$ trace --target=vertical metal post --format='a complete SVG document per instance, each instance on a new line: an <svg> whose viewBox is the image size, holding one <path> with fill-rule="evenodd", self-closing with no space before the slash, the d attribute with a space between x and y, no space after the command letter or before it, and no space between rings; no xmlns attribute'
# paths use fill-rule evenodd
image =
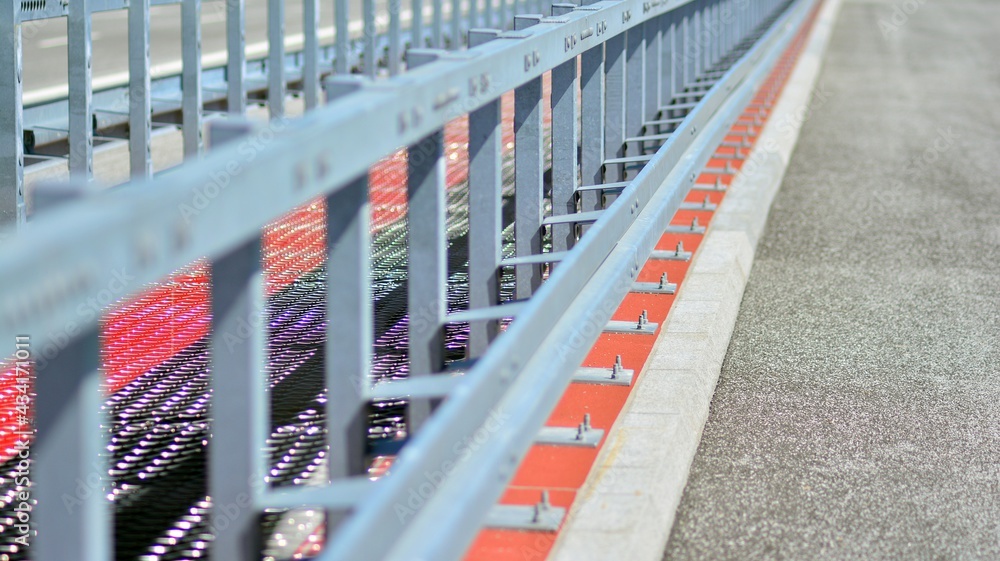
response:
<svg viewBox="0 0 1000 561"><path fill-rule="evenodd" d="M400 73L402 47L401 44L401 33L400 22L402 5L400 0L388 0L389 18L389 35L388 70L391 77Z"/></svg>
<svg viewBox="0 0 1000 561"><path fill-rule="evenodd" d="M368 193L368 178L365 174L326 197L326 310L325 375L328 397L326 405L328 442L330 448L329 469L331 479L343 478L364 473L367 436L366 391L370 383L369 375L373 342L373 314L370 281L370 207ZM324 82L328 102L361 89L365 79L355 76L333 76Z"/></svg>
<svg viewBox="0 0 1000 561"><path fill-rule="evenodd" d="M535 78L515 90L515 112L514 116L515 152L515 255L526 256L541 253L541 226L543 203L543 176L544 168L542 89L542 78ZM518 265L516 269L516 297L520 299L529 297L540 286L542 278L541 265Z"/></svg>
<svg viewBox="0 0 1000 561"><path fill-rule="evenodd" d="M0 225L21 224L25 222L25 210L23 188L24 147L23 142L22 86L21 79L22 74L21 29L19 23L21 2L13 0L4 4L0 11L0 107L7 108L0 112L0 132L7 141L0 142Z"/></svg>
<svg viewBox="0 0 1000 561"><path fill-rule="evenodd" d="M411 0L412 17L411 24L411 43L410 48L423 48L425 45L423 38L423 0Z"/></svg>
<svg viewBox="0 0 1000 561"><path fill-rule="evenodd" d="M455 50L460 49L462 45L461 28L461 24L462 0L451 0L451 26L450 49Z"/></svg>
<svg viewBox="0 0 1000 561"><path fill-rule="evenodd" d="M142 178L152 176L151 137L152 132L151 113L149 26L150 0L132 0L129 4L128 12L129 68L129 140L131 177Z"/></svg>
<svg viewBox="0 0 1000 561"><path fill-rule="evenodd" d="M469 0L469 10L467 16L467 30L478 28L480 26L479 17L479 11L478 6L479 0Z"/></svg>
<svg viewBox="0 0 1000 561"><path fill-rule="evenodd" d="M432 18L432 47L441 49L445 47L443 39L443 0L432 0L433 9Z"/></svg>
<svg viewBox="0 0 1000 561"><path fill-rule="evenodd" d="M69 171L72 176L86 181L92 177L93 168L92 87L91 89L92 65L91 19L89 8L89 0L75 0L68 5L67 31L68 85Z"/></svg>
<svg viewBox="0 0 1000 561"><path fill-rule="evenodd" d="M694 16L694 6L690 4L682 8L684 11L682 39L682 47L683 75L681 81L681 86L682 90L688 85L694 82L696 76L694 72L695 46L693 14Z"/></svg>
<svg viewBox="0 0 1000 561"><path fill-rule="evenodd" d="M409 253L408 257L409 371L411 376L429 375L441 371L444 365L444 337L443 322L447 309L447 256L445 183L446 175L443 145L443 130L437 130L408 148L408 221ZM417 431L430 414L432 404L426 399L415 399L410 402L409 427L410 432Z"/></svg>
<svg viewBox="0 0 1000 561"><path fill-rule="evenodd" d="M305 108L310 109L317 107L320 102L320 96L319 41L318 33L320 12L319 0L303 0L303 33L304 37L303 54L303 74L302 83L304 91L303 95Z"/></svg>
<svg viewBox="0 0 1000 561"><path fill-rule="evenodd" d="M201 0L182 0L181 8L182 28L182 120L184 151L185 157L196 157L201 153L203 145L202 123L203 119L202 97L201 26L200 22Z"/></svg>
<svg viewBox="0 0 1000 561"><path fill-rule="evenodd" d="M644 25L631 28L626 34L625 121L625 129L626 137L640 135L643 126L644 116L645 75L644 71L645 39L643 35ZM627 147L627 153L631 155L641 153L641 143L632 143L635 145Z"/></svg>
<svg viewBox="0 0 1000 561"><path fill-rule="evenodd" d="M375 16L375 0L363 0L363 18L364 70L364 74L372 78L376 77L377 69L376 39L377 35Z"/></svg>
<svg viewBox="0 0 1000 561"><path fill-rule="evenodd" d="M502 202L501 196L502 182L502 153L501 100L497 98L471 113L469 119L469 308L474 309L496 306L499 302L500 290L498 266L501 258ZM467 354L469 358L479 358L499 333L499 321L471 322ZM469 47L474 47L493 39L499 34L499 30L471 30L469 34Z"/></svg>
<svg viewBox="0 0 1000 561"><path fill-rule="evenodd" d="M660 18L661 28L661 63L660 78L661 82L659 102L660 106L667 105L672 99L676 82L674 77L676 67L674 63L676 28L676 19L673 13L668 13Z"/></svg>
<svg viewBox="0 0 1000 561"><path fill-rule="evenodd" d="M753 20L753 4L749 2L745 2L743 5L743 9L740 13L740 34L739 38L741 42L749 36Z"/></svg>
<svg viewBox="0 0 1000 561"><path fill-rule="evenodd" d="M701 48L701 54L700 58L701 62L702 74L711 68L712 40L711 31L712 24L713 2L705 2L702 8L701 32L701 39L699 43Z"/></svg>
<svg viewBox="0 0 1000 561"><path fill-rule="evenodd" d="M644 120L651 120L655 119L659 110L659 105L661 81L661 20L663 15L646 21L643 25L643 33L645 37L645 51L644 56L645 60L644 77Z"/></svg>
<svg viewBox="0 0 1000 561"><path fill-rule="evenodd" d="M483 15L484 22L483 23L484 27L490 28L494 27L494 17L493 0L485 0ZM502 24L498 26L502 28Z"/></svg>
<svg viewBox="0 0 1000 561"><path fill-rule="evenodd" d="M625 33L621 33L605 42L605 127L604 131L605 143L605 159L615 158L624 156L625 142ZM615 165L605 168L605 182L613 182L622 181L624 177L622 166Z"/></svg>
<svg viewBox="0 0 1000 561"><path fill-rule="evenodd" d="M269 114L272 119L284 117L285 80L284 73L284 28L285 22L284 11L284 0L268 0L268 60L267 64L268 88L268 102Z"/></svg>
<svg viewBox="0 0 1000 561"><path fill-rule="evenodd" d="M542 87L542 77L537 77L514 90L515 105L513 125L515 136L515 218L514 222L515 244L515 255L519 257L541 253L542 247L543 177L544 167ZM517 265L515 269L516 288L515 293L517 299L529 298L542 282L542 267L538 265ZM515 29L524 29L539 22L538 16L515 16Z"/></svg>
<svg viewBox="0 0 1000 561"><path fill-rule="evenodd" d="M739 4L740 8L737 17L738 23L736 35L736 40L737 44L741 43L745 37L750 7L747 1L744 1Z"/></svg>
<svg viewBox="0 0 1000 561"><path fill-rule="evenodd" d="M742 21L742 17L745 12L745 4L738 0L731 0L731 20L729 38L729 44L727 51L732 50L741 41L740 33Z"/></svg>
<svg viewBox="0 0 1000 561"><path fill-rule="evenodd" d="M370 290L370 260L368 178L366 174L327 197L327 255L326 308L327 326L325 372L328 397L326 405L328 440L330 446L329 465L331 480L364 473L367 435L366 395L369 379L373 332L373 314Z"/></svg>
<svg viewBox="0 0 1000 561"><path fill-rule="evenodd" d="M551 72L551 121L552 215L572 214L576 212L576 193L578 181L578 156L579 122L577 59L574 58L555 67ZM575 229L573 224L553 224L552 229L552 251L563 251L569 249L575 241ZM551 7L552 16L557 16L569 13L576 7L572 4L556 4Z"/></svg>
<svg viewBox="0 0 1000 561"><path fill-rule="evenodd" d="M227 65L227 108L230 113L242 115L246 111L247 97L245 84L246 66L245 41L245 0L226 0Z"/></svg>
<svg viewBox="0 0 1000 561"><path fill-rule="evenodd" d="M605 76L604 45L600 44L583 52L581 58L581 152L580 159L582 185L597 185L602 183L602 169L605 156L604 135L605 119L604 115L605 107ZM581 194L582 211L598 210L601 204L599 191L588 190Z"/></svg>
<svg viewBox="0 0 1000 561"><path fill-rule="evenodd" d="M718 50L720 63L726 57L729 47L732 19L732 0L721 0L719 14L719 25Z"/></svg>
<svg viewBox="0 0 1000 561"><path fill-rule="evenodd" d="M510 16L508 12L508 7L507 0L499 0L499 7L498 11L499 15L499 20L498 27L503 30L507 30L510 26ZM512 0L512 1L516 2L516 0Z"/></svg>
<svg viewBox="0 0 1000 561"><path fill-rule="evenodd" d="M335 0L335 71L339 74L345 74L349 73L348 54L349 28L349 5L348 0Z"/></svg>
<svg viewBox="0 0 1000 561"><path fill-rule="evenodd" d="M713 0L706 8L706 19L705 26L706 38L704 42L705 46L705 69L707 70L712 68L715 62L716 52L717 25L716 21L718 4Z"/></svg>
<svg viewBox="0 0 1000 561"><path fill-rule="evenodd" d="M711 32L712 44L711 53L710 66L714 66L719 63L722 51L721 48L721 37L722 25L721 18L722 2L716 0L712 6Z"/></svg>
<svg viewBox="0 0 1000 561"><path fill-rule="evenodd" d="M243 511L251 505L262 488L265 471L262 460L263 434L267 418L264 400L265 329L260 237L255 237L227 255L212 262L211 397L212 431L209 452L209 489L213 502L212 521L216 532L212 558L218 561L238 561L257 554L257 516ZM242 337L248 325L251 331L248 338Z"/></svg>
<svg viewBox="0 0 1000 561"><path fill-rule="evenodd" d="M444 156L444 130L437 130L408 148L408 315L409 376L422 376L440 372L444 365L444 320L447 310L446 168ZM408 428L411 434L418 430L430 415L434 403L426 399L412 399L409 405ZM415 68L438 59L444 51L415 49L408 52L409 67Z"/></svg>
<svg viewBox="0 0 1000 561"><path fill-rule="evenodd" d="M216 561L239 561L259 556L258 516L251 510L263 488L266 465L262 449L267 430L267 408L265 399L266 333L265 307L260 236L256 236L211 263L211 303L210 354L212 434L208 451L208 483L213 505L211 521L216 534L211 557ZM235 141L253 130L248 122L214 122L209 139L213 148L223 143Z"/></svg>
<svg viewBox="0 0 1000 561"><path fill-rule="evenodd" d="M40 539L32 541L32 558L41 561L63 561L67 559L111 560L113 535L111 506L106 499L107 468L102 451L107 444L104 440L105 432L101 409L102 403L99 332L96 323L86 327L66 344L51 360L40 362L36 371L34 408L37 433L31 456L32 496L38 501L31 515L31 523L38 531Z"/></svg>
<svg viewBox="0 0 1000 561"><path fill-rule="evenodd" d="M703 24L703 7L697 3L691 4L693 13L690 26L692 31L691 53L692 73L691 80L687 84L693 83L696 78L702 75L704 69L702 63L703 54L702 56Z"/></svg>

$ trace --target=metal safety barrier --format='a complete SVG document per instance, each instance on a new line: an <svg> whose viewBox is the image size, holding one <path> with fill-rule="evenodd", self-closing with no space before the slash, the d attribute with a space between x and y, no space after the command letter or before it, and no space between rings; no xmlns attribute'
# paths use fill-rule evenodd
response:
<svg viewBox="0 0 1000 561"><path fill-rule="evenodd" d="M254 515L264 509L310 507L326 511L331 529L320 559L458 559L484 523L538 528L546 505L520 511L495 504L596 338L602 333L698 175L807 15L814 0L607 0L588 4L552 4L551 15L518 15L511 30L471 29L466 51L410 49L407 72L386 80L335 74L324 81L328 103L278 127L228 119L211 123L209 154L154 179L143 173L124 188L94 194L83 178L61 191L47 191L53 199L19 235L0 247L0 339L12 355L18 336L67 332L65 342L36 372L33 523L39 532L31 554L38 561L111 558L110 510L103 493L92 493L74 513L62 503L103 459L98 320L81 321L78 307L127 268L130 293L202 257L211 260L211 430L209 476L216 561L256 558L261 548ZM268 414L263 376L266 339L261 266L261 229L287 211L318 198L326 199L326 357L325 370L329 484L275 489L263 483L267 464L262 449ZM368 168L400 147L407 147L409 378L372 387L368 377L372 348ZM469 309L449 313L443 127L467 114L469 137ZM364 473L364 410L370 399L389 396L408 398L409 438L388 475L374 482ZM514 91L514 257L503 258L501 95ZM444 326L471 322L465 362L444 364ZM497 276L502 268L515 271L516 298L501 302ZM551 146L545 146L543 78L551 80ZM649 330L642 320L624 330Z"/></svg>
<svg viewBox="0 0 1000 561"><path fill-rule="evenodd" d="M128 142L130 176L147 178L153 174L152 135L159 128L180 128L185 157L202 154L204 119L220 113L244 115L251 104L266 104L271 119L285 115L288 95L300 96L307 110L320 104L322 79L333 74L395 75L406 68L405 51L410 47L462 48L469 28L510 28L513 14L550 10L551 0L428 0L409 0L406 10L402 0L389 0L381 11L374 1L333 0L333 28L320 26L320 0L304 0L301 36L286 37L284 0L267 1L267 48L248 51L245 0L5 0L0 12L0 107L14 108L0 116L0 135L18 142L0 148L0 223L23 223L29 214L24 191L25 165L63 159L71 175L92 178L95 145L123 138ZM26 94L22 91L23 40L37 35L40 22L66 18L68 74L65 89L57 87ZM99 86L92 75L94 14L126 9L128 16L128 72L99 79ZM179 5L181 59L158 67L150 64L150 8ZM203 53L201 20L207 13L226 17L226 51ZM47 61L31 60L27 64L42 65Z"/></svg>

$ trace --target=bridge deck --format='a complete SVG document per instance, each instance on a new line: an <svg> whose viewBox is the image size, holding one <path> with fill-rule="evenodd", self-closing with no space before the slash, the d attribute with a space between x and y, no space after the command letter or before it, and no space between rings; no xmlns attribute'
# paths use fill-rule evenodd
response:
<svg viewBox="0 0 1000 561"><path fill-rule="evenodd" d="M1000 377L1000 242L1000 192L991 166L1000 150L1000 88L992 53L1000 52L1000 5L988 1L940 2L883 2L844 2L818 86L824 93L812 108L760 245L729 350L665 559L1000 558L1000 431Z"/></svg>

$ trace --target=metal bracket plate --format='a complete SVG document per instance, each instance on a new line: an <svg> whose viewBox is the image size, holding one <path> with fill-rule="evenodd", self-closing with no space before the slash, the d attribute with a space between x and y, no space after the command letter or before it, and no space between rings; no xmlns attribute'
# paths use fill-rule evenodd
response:
<svg viewBox="0 0 1000 561"><path fill-rule="evenodd" d="M722 180L717 180L714 184L695 183L691 188L692 190L714 192L723 192L727 190L727 186L720 181Z"/></svg>
<svg viewBox="0 0 1000 561"><path fill-rule="evenodd" d="M654 250L650 255L650 259L660 260L689 261L692 256L692 252L680 250Z"/></svg>
<svg viewBox="0 0 1000 561"><path fill-rule="evenodd" d="M606 325L603 331L606 333L624 333L647 334L654 334L658 325L657 323L648 322L641 324L635 321L610 320Z"/></svg>
<svg viewBox="0 0 1000 561"><path fill-rule="evenodd" d="M582 367L577 370L573 377L572 382L583 383L613 385L630 386L634 375L634 370L630 369L619 369L615 374L613 368Z"/></svg>
<svg viewBox="0 0 1000 561"><path fill-rule="evenodd" d="M661 294L675 294L677 289L677 283L669 283L663 284L659 282L634 282L632 287L631 292Z"/></svg>
<svg viewBox="0 0 1000 561"><path fill-rule="evenodd" d="M706 227L702 225L693 224L691 225L668 225L664 231L665 233L686 234L704 234L706 231Z"/></svg>
<svg viewBox="0 0 1000 561"><path fill-rule="evenodd" d="M707 211L714 211L718 209L718 205L709 201L703 203L691 202L685 202L681 203L680 208L682 210Z"/></svg>
<svg viewBox="0 0 1000 561"><path fill-rule="evenodd" d="M547 426L542 428L536 437L535 444L585 447L597 447L604 435L604 429L589 428L586 430L581 430L577 427L553 427Z"/></svg>
<svg viewBox="0 0 1000 561"><path fill-rule="evenodd" d="M545 508L540 508L536 505L495 505L489 512L484 525L491 528L500 529L525 530L552 532L557 531L566 513L566 508L549 506Z"/></svg>

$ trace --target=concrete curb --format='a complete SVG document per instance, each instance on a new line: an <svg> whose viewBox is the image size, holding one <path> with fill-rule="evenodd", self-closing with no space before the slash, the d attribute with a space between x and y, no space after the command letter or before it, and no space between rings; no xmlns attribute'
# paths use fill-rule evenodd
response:
<svg viewBox="0 0 1000 561"><path fill-rule="evenodd" d="M756 246L765 226L771 203L780 186L805 117L841 0L825 0L805 46L751 154L736 177L699 248L643 372L608 437L559 534L549 559L561 561L616 560L661 560L705 422L753 262ZM812 103L823 102L821 90Z"/></svg>

